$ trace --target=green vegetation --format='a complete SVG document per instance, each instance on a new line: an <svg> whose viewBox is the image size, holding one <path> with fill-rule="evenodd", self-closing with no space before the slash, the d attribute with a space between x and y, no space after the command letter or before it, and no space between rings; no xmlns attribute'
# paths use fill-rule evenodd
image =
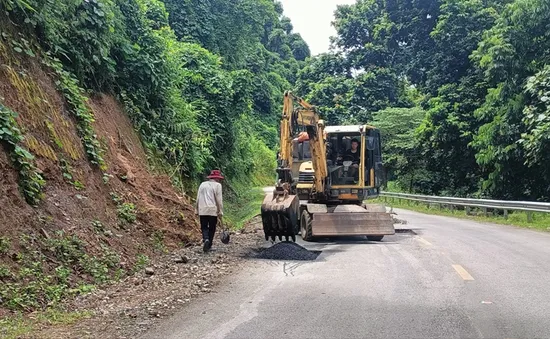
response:
<svg viewBox="0 0 550 339"><path fill-rule="evenodd" d="M77 295L91 291L95 285L121 278L120 265L120 256L105 246L101 245L101 253L90 255L83 241L76 236L67 234L62 231L58 231L52 236L45 237L32 235L23 235L18 241L23 250L17 253L17 270L12 270L3 266L1 270L0 305L12 310L23 310L44 309L56 306L66 296Z"/></svg>
<svg viewBox="0 0 550 339"><path fill-rule="evenodd" d="M490 210L486 216L484 211L471 209L468 214L465 209L455 209L451 211L450 209L433 204L417 203L409 201L397 199L390 199L386 201L383 197L370 202L375 203L383 204L389 207L405 209L423 213L437 215L476 220L476 221L496 223L498 224L509 225L546 231L550 231L550 215L546 213L531 213L531 221L528 220L527 212L514 212L510 211L506 219L501 210L493 214Z"/></svg>
<svg viewBox="0 0 550 339"><path fill-rule="evenodd" d="M151 237L155 250L161 253L165 253L167 252L167 248L164 244L164 235L162 231L156 230L158 231L154 231Z"/></svg>
<svg viewBox="0 0 550 339"><path fill-rule="evenodd" d="M282 102L283 91L290 88L309 53L309 49L299 34L294 32L289 19L282 16L281 4L273 0L245 0L241 1L215 0L206 2L197 0L182 1L136 0L49 1L29 0L25 2L4 0L11 21L34 35L48 66L57 73L57 83L78 123L79 131L90 161L103 168L102 150L92 129L93 116L87 107L84 92L112 92L119 98L141 135L146 147L155 158L161 158L174 169L169 171L176 181L191 189L213 168L222 169L230 185L272 175L275 164L274 146L277 142L277 124Z"/></svg>
<svg viewBox="0 0 550 339"><path fill-rule="evenodd" d="M117 207L117 211L119 219L122 223L123 224L131 224L135 222L137 218L135 205L132 203L126 203L126 202L121 204Z"/></svg>
<svg viewBox="0 0 550 339"><path fill-rule="evenodd" d="M73 172L73 168L72 167L67 160L63 159L60 159L59 161L62 172L63 178L77 190L81 190L85 188L84 184L74 178Z"/></svg>
<svg viewBox="0 0 550 339"><path fill-rule="evenodd" d="M112 201L117 205L117 213L119 220L119 225L122 226L134 223L137 219L137 213L135 205L132 203L126 202L114 192L110 193ZM97 225L97 220L94 224Z"/></svg>
<svg viewBox="0 0 550 339"><path fill-rule="evenodd" d="M226 205L225 210L226 211L223 220L225 226L234 229L241 229L244 225L247 222L260 213L260 209L265 195L262 188L247 189L243 188L242 192L235 197L232 197Z"/></svg>
<svg viewBox="0 0 550 339"><path fill-rule="evenodd" d="M399 189L412 192L470 197L491 197L499 199L548 201L550 197L550 169L548 165L550 150L550 55L548 51L550 44L547 23L550 19L550 2L543 0L508 0L504 1L456 0L400 1L358 0L355 4L340 6L336 12L334 25L337 31L334 43L338 50L310 59L299 75L296 85L297 91L312 103L320 106L325 117L331 124L361 122L379 125L382 131L389 179L395 181Z"/></svg>
<svg viewBox="0 0 550 339"><path fill-rule="evenodd" d="M141 254L139 254L138 253L137 258L135 265L133 269L134 272L137 272L141 270L147 266L150 261L149 257L145 255Z"/></svg>
<svg viewBox="0 0 550 339"><path fill-rule="evenodd" d="M0 142L9 155L13 164L18 171L19 175L19 185L27 202L32 205L37 205L43 197L43 189L45 182L43 178L33 163L34 157L22 144L24 138L19 128L15 119L17 114L0 103Z"/></svg>
<svg viewBox="0 0 550 339"><path fill-rule="evenodd" d="M91 163L105 171L106 165L102 155L103 151L92 126L94 118L92 113L86 104L87 99L84 95L84 90L79 87L77 79L69 72L63 69L63 65L58 59L46 58L45 63L55 71L58 77L56 84L59 90L64 96L68 104L70 113L76 118L78 130L80 136L87 155Z"/></svg>
<svg viewBox="0 0 550 339"><path fill-rule="evenodd" d="M35 312L32 317L26 317L20 314L17 314L13 316L4 317L0 319L0 337L7 339L14 339L19 338L45 325L69 325L91 316L91 312L69 312L53 308L43 311Z"/></svg>
<svg viewBox="0 0 550 339"><path fill-rule="evenodd" d="M91 222L93 229L97 234L102 234L106 235L106 229L102 222L98 220L95 220Z"/></svg>
<svg viewBox="0 0 550 339"><path fill-rule="evenodd" d="M8 237L4 236L0 237L0 255L7 254L11 247L11 241Z"/></svg>
<svg viewBox="0 0 550 339"><path fill-rule="evenodd" d="M12 277L12 275L11 271L8 267L4 265L0 265L0 280L6 279Z"/></svg>

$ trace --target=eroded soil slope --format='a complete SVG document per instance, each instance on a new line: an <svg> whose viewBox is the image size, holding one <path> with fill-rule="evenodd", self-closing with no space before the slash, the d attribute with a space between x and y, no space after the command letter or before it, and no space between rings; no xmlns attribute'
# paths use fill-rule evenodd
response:
<svg viewBox="0 0 550 339"><path fill-rule="evenodd" d="M0 315L8 309L30 310L47 306L57 297L34 290L29 294L39 300L10 300L34 280L46 285L65 286L78 289L85 284L101 283L134 271L136 263L143 263L148 257L185 244L191 244L198 239L198 228L190 201L183 192L176 192L168 176L153 173L148 169L146 156L140 140L119 103L112 96L99 94L90 96L87 104L95 116L94 129L104 149L107 169L103 171L90 165L78 134L75 120L68 111L65 100L56 89L56 76L35 58L24 58L0 47L0 103L18 113L17 122L25 138L23 143L36 158L35 163L45 180L44 198L38 206L32 207L25 201L18 183L18 174L4 144L0 152L0 283L13 285L11 294L0 295ZM20 272L27 266L33 267L30 275L26 276Z"/></svg>

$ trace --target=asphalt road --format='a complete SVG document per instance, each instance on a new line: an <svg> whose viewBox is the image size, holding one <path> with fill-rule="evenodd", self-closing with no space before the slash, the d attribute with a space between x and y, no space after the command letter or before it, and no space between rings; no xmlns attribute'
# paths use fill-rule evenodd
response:
<svg viewBox="0 0 550 339"><path fill-rule="evenodd" d="M146 334L144 338L340 338L550 338L550 234L517 228L396 210L399 219L407 220L408 224L399 226L415 231L385 238L380 244L355 239L302 244L308 248L323 251L314 262L295 262L253 261L247 269L224 284L216 292L192 303L178 314Z"/></svg>

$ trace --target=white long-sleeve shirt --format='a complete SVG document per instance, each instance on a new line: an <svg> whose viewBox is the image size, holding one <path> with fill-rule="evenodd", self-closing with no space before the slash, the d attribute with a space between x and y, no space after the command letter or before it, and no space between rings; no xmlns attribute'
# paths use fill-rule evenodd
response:
<svg viewBox="0 0 550 339"><path fill-rule="evenodd" d="M222 187L221 183L214 181L204 181L199 187L197 195L196 207L196 211L199 215L210 216L214 216L223 215Z"/></svg>

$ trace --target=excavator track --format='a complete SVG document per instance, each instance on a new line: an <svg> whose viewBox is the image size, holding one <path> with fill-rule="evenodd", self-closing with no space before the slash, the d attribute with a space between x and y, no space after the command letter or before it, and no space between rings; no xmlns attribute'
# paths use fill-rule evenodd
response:
<svg viewBox="0 0 550 339"><path fill-rule="evenodd" d="M266 240L276 241L277 237L281 242L283 238L287 241L291 240L296 242L296 235L298 232L298 223L299 201L298 196L294 195L281 195L267 194L264 199L261 209L261 214L264 232Z"/></svg>

